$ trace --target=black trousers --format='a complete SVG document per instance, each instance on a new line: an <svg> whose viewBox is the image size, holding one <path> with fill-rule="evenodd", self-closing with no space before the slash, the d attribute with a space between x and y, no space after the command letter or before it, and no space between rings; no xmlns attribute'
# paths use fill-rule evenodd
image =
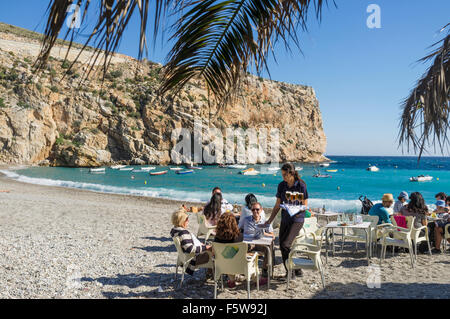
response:
<svg viewBox="0 0 450 319"><path fill-rule="evenodd" d="M283 263L286 269L285 262L289 256L291 246L294 240L299 234L300 231L303 226L304 222L294 222L292 218L286 211L282 211L282 215L280 228L279 235L280 248L282 256Z"/></svg>

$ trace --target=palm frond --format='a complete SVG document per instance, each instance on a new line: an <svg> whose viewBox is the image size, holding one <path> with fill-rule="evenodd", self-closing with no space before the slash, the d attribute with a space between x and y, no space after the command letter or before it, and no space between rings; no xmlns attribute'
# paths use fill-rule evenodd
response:
<svg viewBox="0 0 450 319"><path fill-rule="evenodd" d="M266 63L269 52L273 52L273 46L281 39L288 49L290 41L300 48L297 33L299 24L305 30L308 10L311 4L315 4L317 16L320 16L321 9L326 0L303 0L299 1L287 0L231 0L225 1L203 0L191 0L184 3L182 16L174 27L175 31L171 39L176 42L169 54L161 87L161 92L178 91L193 77L199 77L203 79L220 105L225 104L234 94L239 86L241 78L250 65L254 66L259 74L264 67L268 71Z"/></svg>
<svg viewBox="0 0 450 319"><path fill-rule="evenodd" d="M406 145L408 152L411 149L418 153L419 160L428 145L438 146L442 153L449 141L448 137L450 106L450 29L448 35L431 47L438 47L429 54L418 62L426 62L434 59L433 63L419 81L408 97L404 101L402 107L403 111L400 121L399 146ZM443 28L444 29L450 25L450 23Z"/></svg>
<svg viewBox="0 0 450 319"><path fill-rule="evenodd" d="M148 16L151 4L155 13L154 30L155 34L158 32L161 18L165 13L170 3L181 1L179 0L157 0L153 1L147 0L99 0L99 6L98 19L79 53L73 63L77 61L83 51L90 45L95 48L92 55L88 74L99 59L103 62L103 70L106 72L113 54L119 46L123 33L135 11L137 10L140 16L139 48L138 59L142 58L144 52L147 48L146 32L148 21ZM50 0L47 12L48 17L43 40L41 50L35 65L36 69L42 69L45 65L59 35L64 26L68 14L68 10L72 4L76 4L83 13L81 19L81 24L86 23L86 16L92 0ZM76 28L69 28L64 37L64 40L70 38L70 44L67 52L66 57L78 32Z"/></svg>

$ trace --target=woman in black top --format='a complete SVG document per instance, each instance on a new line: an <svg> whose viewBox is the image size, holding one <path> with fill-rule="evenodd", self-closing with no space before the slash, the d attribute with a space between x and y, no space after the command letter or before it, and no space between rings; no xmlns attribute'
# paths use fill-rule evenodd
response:
<svg viewBox="0 0 450 319"><path fill-rule="evenodd" d="M287 202L286 195L286 191L293 191L303 193L303 201L300 203L307 206L308 200L308 194L306 184L299 176L294 165L290 163L285 163L281 169L283 180L278 186L277 195L276 193L277 200L271 215L266 224L271 224L275 218L280 208L280 204ZM287 211L283 209L282 214L279 235L280 248L282 255L282 259L287 273L287 267L285 263L288 258L291 246L293 241L298 235L303 226L305 213L301 212L291 217ZM301 270L297 270L294 275L301 276Z"/></svg>

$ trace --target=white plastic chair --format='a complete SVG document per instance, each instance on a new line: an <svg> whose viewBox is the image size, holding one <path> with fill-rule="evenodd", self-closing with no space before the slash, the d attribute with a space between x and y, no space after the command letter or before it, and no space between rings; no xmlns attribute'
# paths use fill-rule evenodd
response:
<svg viewBox="0 0 450 319"><path fill-rule="evenodd" d="M408 228L405 228L393 225L384 227L382 230L382 236L381 241L382 247L382 251L380 259L380 266L385 256L386 252L386 248L388 245L393 246L393 255L394 253L394 246L399 247L408 248L411 260L411 264L413 269L415 266L415 260L413 251L412 238L411 236L415 217L411 216L407 216L406 219ZM395 221L392 215L391 219L394 223ZM393 234L393 239L388 235Z"/></svg>
<svg viewBox="0 0 450 319"><path fill-rule="evenodd" d="M428 226L422 226L418 228L415 228L413 224L412 230L412 234L411 235L413 243L414 249L414 254L416 261L417 259L417 247L418 243L425 241L427 242L428 246L429 255L432 256L430 243L429 241ZM424 235L420 236L420 234L423 229L424 231Z"/></svg>
<svg viewBox="0 0 450 319"><path fill-rule="evenodd" d="M447 250L447 240L450 239L450 224L447 224L444 229L444 236L443 240L444 244L443 243L444 247L444 254Z"/></svg>
<svg viewBox="0 0 450 319"><path fill-rule="evenodd" d="M176 235L173 239L177 252L178 253L176 265L175 280L177 279L178 271L178 267L182 267L182 276L179 287L181 287L184 280L184 275L187 268L192 259L196 256L194 252L193 252L189 254L183 252L181 245L180 238ZM195 269L204 268L208 268L212 269L214 268L214 264L211 252L208 251L209 256L209 260L207 263L196 266Z"/></svg>
<svg viewBox="0 0 450 319"><path fill-rule="evenodd" d="M291 275L292 271L298 269L315 270L320 272L322 281L323 288L325 288L325 282L322 263L320 256L321 252L320 244L313 245L296 241L294 241L290 251L286 266L287 266L288 272L287 288L289 288L289 284L291 279ZM296 257L299 253L307 256L307 258Z"/></svg>
<svg viewBox="0 0 450 319"><path fill-rule="evenodd" d="M197 237L199 237L205 235L205 244L207 241L210 237L213 239L216 226L214 226L208 225L206 218L203 213L199 212L198 214L197 212L197 219L199 227L197 233Z"/></svg>
<svg viewBox="0 0 450 319"><path fill-rule="evenodd" d="M303 226L299 234L296 239L297 239L297 243L305 243L314 245L318 245L321 250L323 242L325 239L324 233L325 227L319 227L319 225L316 217L309 217L311 218L306 218Z"/></svg>
<svg viewBox="0 0 450 319"><path fill-rule="evenodd" d="M217 296L217 283L220 278L223 290L223 283L222 274L232 275L243 274L247 281L247 288L248 298L250 298L250 282L252 275L256 275L257 290L259 291L259 278L258 257L258 253L251 254L247 254L248 246L246 243L221 243L213 242L212 245L215 257L214 268L214 300Z"/></svg>

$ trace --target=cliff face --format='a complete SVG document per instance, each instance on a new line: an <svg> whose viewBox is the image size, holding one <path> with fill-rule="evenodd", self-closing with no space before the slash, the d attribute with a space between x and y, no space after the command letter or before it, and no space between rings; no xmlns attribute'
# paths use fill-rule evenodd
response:
<svg viewBox="0 0 450 319"><path fill-rule="evenodd" d="M122 55L116 55L104 83L98 74L94 74L80 86L80 78L85 70L89 52L85 53L69 72L67 63L62 63L65 51L55 48L46 69L41 74L33 74L31 67L39 50L39 43L35 40L9 32L2 32L0 27L0 163L15 164L37 164L61 166L97 166L120 162L126 164L162 164L171 162L170 154L174 144L170 137L175 128L193 128L194 118L201 119L204 126L215 127L225 134L226 128L254 128L279 129L280 161L323 162L326 140L322 126L321 113L313 88L266 80L253 76L248 76L236 102L218 113L214 105L208 105L208 94L201 80L192 80L178 96L161 98L156 94L161 66L147 61L141 62ZM69 58L77 54L76 49Z"/></svg>

